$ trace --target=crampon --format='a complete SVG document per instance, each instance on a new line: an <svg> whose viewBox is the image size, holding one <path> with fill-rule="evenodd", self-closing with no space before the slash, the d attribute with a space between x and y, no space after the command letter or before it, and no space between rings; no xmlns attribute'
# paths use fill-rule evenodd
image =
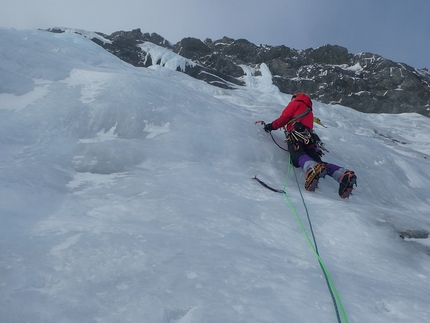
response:
<svg viewBox="0 0 430 323"><path fill-rule="evenodd" d="M340 180L339 192L339 196L343 199L348 198L352 195L353 187L354 185L357 186L357 178L354 172L352 171L346 171L342 176Z"/></svg>
<svg viewBox="0 0 430 323"><path fill-rule="evenodd" d="M317 189L318 185L319 178L324 178L327 173L326 167L323 163L318 163L307 171L306 174L305 184L305 188L307 191L311 191L313 192Z"/></svg>

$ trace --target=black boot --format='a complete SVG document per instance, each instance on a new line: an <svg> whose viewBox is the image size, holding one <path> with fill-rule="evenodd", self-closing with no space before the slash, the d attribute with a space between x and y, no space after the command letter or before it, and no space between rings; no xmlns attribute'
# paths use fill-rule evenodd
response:
<svg viewBox="0 0 430 323"><path fill-rule="evenodd" d="M352 171L347 171L341 176L340 181L339 192L339 196L344 199L349 197L352 193L353 187L355 184L357 187L357 178L354 172Z"/></svg>

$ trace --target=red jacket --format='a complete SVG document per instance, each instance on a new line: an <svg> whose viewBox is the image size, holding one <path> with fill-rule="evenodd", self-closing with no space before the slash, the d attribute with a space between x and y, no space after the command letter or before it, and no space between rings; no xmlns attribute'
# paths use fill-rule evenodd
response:
<svg viewBox="0 0 430 323"><path fill-rule="evenodd" d="M309 107L311 110L303 117L296 120L301 122L305 126L310 129L313 129L313 121L312 102L309 96L305 95L307 94L300 93L288 104L281 114L280 117L272 122L272 126L274 130L278 129L285 126L294 117L299 115L305 111ZM293 123L289 123L287 127L288 132L293 130Z"/></svg>

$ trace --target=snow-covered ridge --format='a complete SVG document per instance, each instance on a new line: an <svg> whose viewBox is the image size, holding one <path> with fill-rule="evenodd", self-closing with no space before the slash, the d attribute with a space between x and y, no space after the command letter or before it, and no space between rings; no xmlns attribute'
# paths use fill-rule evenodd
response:
<svg viewBox="0 0 430 323"><path fill-rule="evenodd" d="M81 29L70 28L62 27L56 27L48 29L48 31L60 31L66 33L74 33L79 34L91 40L92 39L97 39L103 43L108 44L112 44L112 41L102 36L98 33L93 31L89 31Z"/></svg>
<svg viewBox="0 0 430 323"><path fill-rule="evenodd" d="M140 29L116 32L109 36L101 35L113 42L108 44L100 40L95 41L110 52L132 65L142 67L148 60L148 55L142 52L142 48L134 45L147 41L166 48L179 55L183 53L199 65L196 69L186 69L194 64L180 62L176 58L171 62L173 67L192 76L223 88L234 88L242 85L239 65L254 66L256 62L263 63L270 67L271 73L275 76L272 83L284 93L290 93L305 87L311 96L327 103L338 102L363 112L384 112L388 113L417 112L427 116L430 103L429 81L430 75L424 70L417 70L405 64L393 62L375 54L370 53L350 54L346 48L339 46L325 45L315 49L297 50L282 46L255 45L244 39L235 40L227 37L214 41L207 39L203 42L190 36L173 45L157 34L142 33ZM91 33L79 31L91 38ZM158 49L156 56L163 57ZM356 93L368 93L365 97ZM124 46L128 47L126 51L122 50Z"/></svg>

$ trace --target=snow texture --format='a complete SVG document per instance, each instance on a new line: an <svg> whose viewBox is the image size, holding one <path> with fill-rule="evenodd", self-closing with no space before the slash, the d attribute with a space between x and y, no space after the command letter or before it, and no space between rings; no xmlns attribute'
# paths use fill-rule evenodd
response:
<svg viewBox="0 0 430 323"><path fill-rule="evenodd" d="M217 88L162 66L152 69L136 68L124 63L84 37L70 33L57 34L31 30L0 29L0 222L0 322L143 322L147 323L336 322L334 307L318 262L302 231L291 207L280 194L269 191L250 178L256 176L276 188L283 188L288 171L288 157L254 121L260 119L270 122L278 116L291 97L274 90L269 69L263 65L258 74L247 70L247 87L230 90ZM359 185L350 199L342 201L337 194L338 184L328 177L321 181L315 193L304 191L304 173L299 169L290 172L285 190L307 229L306 212L300 195L302 191L321 255L340 296L349 322L396 323L430 321L430 251L428 239L401 239L398 233L404 230L430 231L429 204L430 120L417 114L364 114L339 105L329 106L314 101L314 112L327 128L316 125L316 130L330 152L324 160L355 170ZM166 62L176 58L150 52ZM272 132L282 146L282 132Z"/></svg>

